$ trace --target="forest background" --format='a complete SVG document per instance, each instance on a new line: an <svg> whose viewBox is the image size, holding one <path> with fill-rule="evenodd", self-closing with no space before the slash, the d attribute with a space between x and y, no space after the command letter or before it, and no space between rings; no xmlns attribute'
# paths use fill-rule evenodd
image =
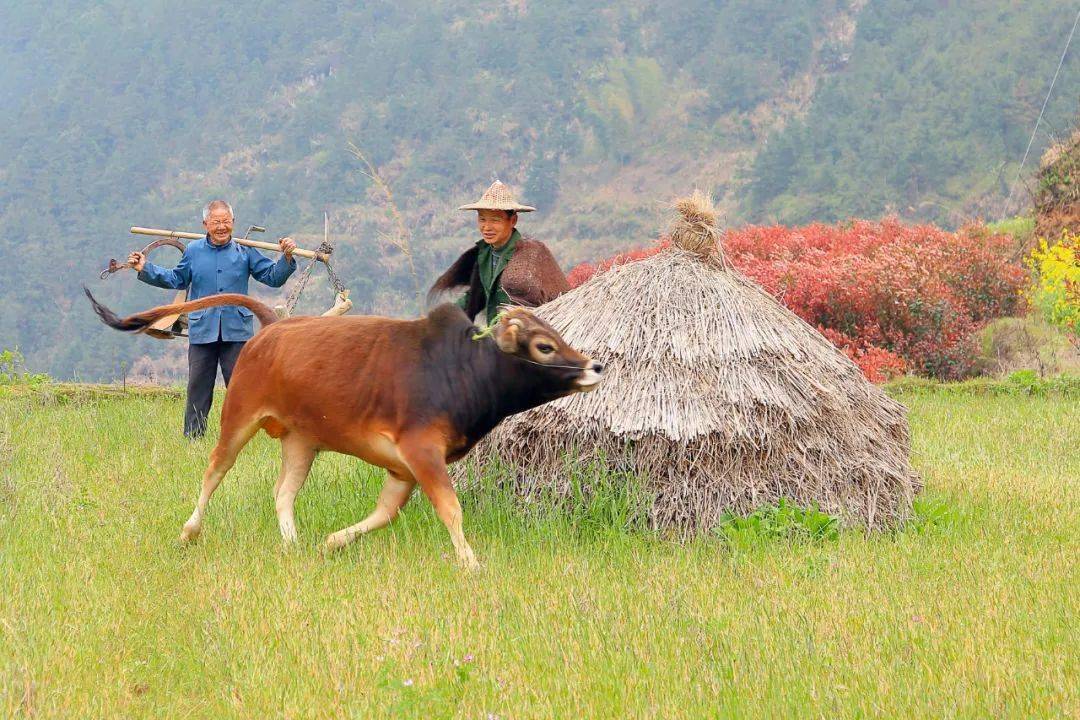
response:
<svg viewBox="0 0 1080 720"><path fill-rule="evenodd" d="M323 212L328 213L336 263L360 312L410 316L421 309L417 292L472 241L471 218L454 208L479 194L496 173L539 209L521 227L551 244L565 269L652 241L662 226L666 200L700 186L718 196L730 226L886 217L956 229L972 218L1006 218L1030 202L1028 183L1043 149L1071 132L1080 93L1080 56L1068 54L1022 173L1020 163L1075 16L1075 5L1064 1L724 0L481 2L409 0L351 5L313 1L274 6L244 0L225 6L203 2L52 2L46 7L3 0L0 14L0 349L19 347L29 368L59 377L115 380L140 362L164 375L183 368L183 346L104 332L81 295L84 283L121 312L143 309L167 297L124 273L103 283L96 277L106 263L143 243L126 232L131 224L198 230L200 206L210 197L226 196L237 209L237 231L255 223L313 246L323 238ZM301 312L329 307L332 294L320 271L301 302ZM264 299L281 300L284 291L258 291ZM372 167L393 193L371 180Z"/></svg>

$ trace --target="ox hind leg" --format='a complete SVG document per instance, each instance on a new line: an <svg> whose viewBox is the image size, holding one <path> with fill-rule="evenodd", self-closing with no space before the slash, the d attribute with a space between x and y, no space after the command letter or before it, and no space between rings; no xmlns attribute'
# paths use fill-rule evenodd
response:
<svg viewBox="0 0 1080 720"><path fill-rule="evenodd" d="M375 510L359 523L343 529L328 536L326 540L326 549L333 550L343 548L362 535L384 527L394 519L409 499L416 483L413 477L406 471L389 471L378 499Z"/></svg>
<svg viewBox="0 0 1080 720"><path fill-rule="evenodd" d="M210 462L204 474L201 492L194 511L183 527L180 537L181 543L187 543L197 538L200 532L210 498L234 463L240 451L257 431L259 427L259 422L253 422L239 427L226 421L223 414L222 430L217 444L211 453Z"/></svg>
<svg viewBox="0 0 1080 720"><path fill-rule="evenodd" d="M416 437L407 439L403 438L399 445L399 450L448 531L459 562L467 568L471 570L479 567L473 551L463 534L461 506L448 474L445 459L445 448L437 442L425 437Z"/></svg>
<svg viewBox="0 0 1080 720"><path fill-rule="evenodd" d="M295 542L297 536L294 512L295 498L305 482L317 453L315 446L295 433L287 433L281 437L282 455L282 469L274 489L275 506L278 517L280 531L284 542L288 544Z"/></svg>

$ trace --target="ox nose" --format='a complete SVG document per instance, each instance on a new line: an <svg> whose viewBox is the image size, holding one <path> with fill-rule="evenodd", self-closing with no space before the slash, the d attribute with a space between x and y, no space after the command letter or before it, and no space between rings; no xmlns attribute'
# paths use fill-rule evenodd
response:
<svg viewBox="0 0 1080 720"><path fill-rule="evenodd" d="M580 375L575 382L576 387L580 391L588 392L596 387L602 380L602 372L604 367L602 363L587 359Z"/></svg>

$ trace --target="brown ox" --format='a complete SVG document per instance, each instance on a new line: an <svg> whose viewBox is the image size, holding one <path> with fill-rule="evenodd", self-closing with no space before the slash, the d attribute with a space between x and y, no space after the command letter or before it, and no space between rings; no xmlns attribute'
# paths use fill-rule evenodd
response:
<svg viewBox="0 0 1080 720"><path fill-rule="evenodd" d="M400 512L418 482L447 528L460 562L473 568L477 561L463 534L461 508L447 472L447 463L460 459L503 418L575 392L591 390L601 379L602 366L567 346L555 329L523 308L509 309L496 323L490 337L475 338L477 330L457 306L441 305L417 321L374 317L297 317L278 321L269 307L245 295L225 294L153 309L122 319L89 297L102 321L119 330L142 332L160 317L220 305L242 305L252 310L264 327L241 351L223 403L220 439L211 454L196 507L180 534L183 543L199 535L209 500L245 444L260 428L281 441L283 463L273 491L281 534L286 543L296 539L293 505L318 451L329 450L353 455L389 472L374 511L362 521L330 535L325 542L330 549L341 548L363 534L385 526Z"/></svg>

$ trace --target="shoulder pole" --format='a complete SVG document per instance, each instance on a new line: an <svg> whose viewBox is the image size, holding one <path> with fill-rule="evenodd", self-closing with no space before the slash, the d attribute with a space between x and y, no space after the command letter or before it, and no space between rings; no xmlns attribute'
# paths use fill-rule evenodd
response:
<svg viewBox="0 0 1080 720"><path fill-rule="evenodd" d="M197 233L132 226L129 231L133 234L148 235L152 236L189 239L199 239L204 237L205 233ZM263 250L275 252L282 252L277 244L234 237L231 239L238 244ZM297 248L293 251L293 255L327 263L330 253Z"/></svg>

